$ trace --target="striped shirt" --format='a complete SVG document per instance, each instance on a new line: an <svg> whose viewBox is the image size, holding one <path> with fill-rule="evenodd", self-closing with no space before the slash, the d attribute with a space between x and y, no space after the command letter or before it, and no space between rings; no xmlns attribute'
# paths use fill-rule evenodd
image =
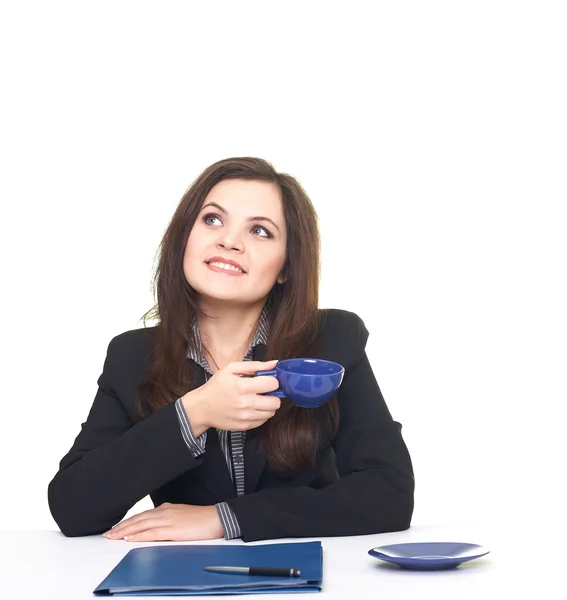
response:
<svg viewBox="0 0 567 600"><path fill-rule="evenodd" d="M245 493L244 478L244 457L245 431L233 431L217 430L220 445L238 497ZM181 399L180 397L175 404L183 438L194 457L201 456L206 450L207 431L197 438L194 435ZM241 536L241 530L235 515L226 502L222 502L215 505L225 532L225 539L233 539ZM195 347L189 350L187 357L204 369L207 381L212 375L212 370L205 356L197 324L195 323L193 327L194 338L196 342ZM244 360L252 360L254 348L260 344L267 344L268 330L267 312L265 307L261 314L255 334Z"/></svg>

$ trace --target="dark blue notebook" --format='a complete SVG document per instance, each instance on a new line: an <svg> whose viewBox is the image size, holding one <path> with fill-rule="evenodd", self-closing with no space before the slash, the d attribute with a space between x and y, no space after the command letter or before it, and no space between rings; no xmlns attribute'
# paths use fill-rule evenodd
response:
<svg viewBox="0 0 567 600"><path fill-rule="evenodd" d="M191 595L313 592L322 590L322 547L320 541L254 545L184 545L150 546L131 549L94 591L94 595L118 595L122 596L149 595ZM204 571L204 566L244 566L279 567L300 569L302 575L295 577L255 576Z"/></svg>

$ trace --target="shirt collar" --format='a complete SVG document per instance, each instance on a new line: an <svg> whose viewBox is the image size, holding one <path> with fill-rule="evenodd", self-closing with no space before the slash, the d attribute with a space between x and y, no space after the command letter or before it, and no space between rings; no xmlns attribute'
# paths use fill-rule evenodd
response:
<svg viewBox="0 0 567 600"><path fill-rule="evenodd" d="M207 371L211 373L211 368L205 356L202 344L199 329L195 318L192 327L192 331L195 344L190 347L188 351L187 356ZM260 316L258 324L250 346L246 355L246 359L251 358L253 349L260 344L267 344L269 330L269 326L266 307L264 307Z"/></svg>

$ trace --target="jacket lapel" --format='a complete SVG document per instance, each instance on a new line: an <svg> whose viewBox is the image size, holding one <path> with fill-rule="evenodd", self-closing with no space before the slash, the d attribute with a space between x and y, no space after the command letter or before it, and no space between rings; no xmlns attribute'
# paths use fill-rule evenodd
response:
<svg viewBox="0 0 567 600"><path fill-rule="evenodd" d="M234 485L222 450L217 432L215 428L209 428L207 431L206 450L201 464L193 469L192 472L208 490L215 500L219 502L236 496L236 490ZM198 386L203 385L206 381L204 369L195 365L194 372Z"/></svg>
<svg viewBox="0 0 567 600"><path fill-rule="evenodd" d="M210 428L207 433L206 450L202 464L193 470L194 474L215 498L222 501L236 496L236 490L227 466L216 429ZM244 446L245 492L247 494L255 491L266 464L266 457L261 449L259 441L259 432L261 428L257 428L246 432L246 441ZM253 351L253 360L263 360L265 353L266 345L258 344ZM205 383L204 372L199 368L198 381L200 386Z"/></svg>
<svg viewBox="0 0 567 600"><path fill-rule="evenodd" d="M266 457L260 446L260 435L261 427L246 432L246 441L244 449L245 485L245 493L247 494L256 491L259 480L264 470L266 463ZM266 346L263 344L258 344L253 350L253 361L263 361L265 356Z"/></svg>
<svg viewBox="0 0 567 600"><path fill-rule="evenodd" d="M193 470L194 474L209 491L213 497L219 501L223 501L236 496L236 491L223 454L216 429L210 428L207 432L206 450L203 462Z"/></svg>
<svg viewBox="0 0 567 600"><path fill-rule="evenodd" d="M248 431L246 435L246 441L244 449L244 459L245 493L247 494L256 491L259 480L264 470L266 463L266 457L261 448L259 441L259 432L260 428Z"/></svg>

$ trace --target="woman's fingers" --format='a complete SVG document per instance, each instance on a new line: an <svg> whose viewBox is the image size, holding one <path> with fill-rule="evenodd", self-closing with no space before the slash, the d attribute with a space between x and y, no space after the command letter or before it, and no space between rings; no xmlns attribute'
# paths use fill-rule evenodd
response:
<svg viewBox="0 0 567 600"><path fill-rule="evenodd" d="M112 538L117 537L121 537L120 534L123 533L124 529L143 520L154 519L159 516L161 516L162 511L171 506L171 503L164 503L155 508L147 510L122 521L114 526L108 531L104 535ZM108 534L115 534L113 535L106 535Z"/></svg>
<svg viewBox="0 0 567 600"><path fill-rule="evenodd" d="M243 361L230 363L226 368L233 374L244 375L255 375L256 371L269 370L274 368L279 361L275 360L263 362L261 361Z"/></svg>
<svg viewBox="0 0 567 600"><path fill-rule="evenodd" d="M130 523L118 529L112 529L104 535L110 539L125 539L125 538L138 533L159 527L163 527L167 521L162 517L157 514L153 517L142 519Z"/></svg>
<svg viewBox="0 0 567 600"><path fill-rule="evenodd" d="M279 382L277 378L273 376L254 376L256 377L242 378L242 381L238 383L246 393L261 394L277 390L279 386Z"/></svg>

